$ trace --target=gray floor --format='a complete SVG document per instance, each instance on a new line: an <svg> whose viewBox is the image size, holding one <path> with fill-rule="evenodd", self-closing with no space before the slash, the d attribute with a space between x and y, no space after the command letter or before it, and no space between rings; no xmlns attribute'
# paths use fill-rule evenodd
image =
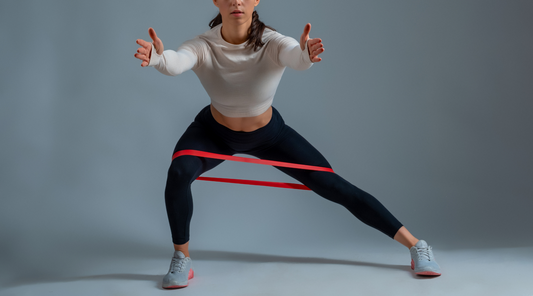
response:
<svg viewBox="0 0 533 296"><path fill-rule="evenodd" d="M211 250L190 250L196 275L187 288L176 290L162 290L161 280L168 268L171 252L163 250L132 253L128 256L98 256L94 254L83 257L65 254L59 262L59 266L50 267L50 272L37 268L39 272L33 273L29 270L15 270L8 275L4 274L3 286L0 292L1 296L42 295L165 295L175 294L200 296L206 295L388 295L533 295L533 285L530 272L533 265L533 247L486 249L434 249L436 257L443 270L443 275L435 278L417 277L411 271L409 265L409 255L406 249L397 245L377 248L370 245L338 245L325 252L319 248L308 247L304 249L286 248L254 253Z"/></svg>

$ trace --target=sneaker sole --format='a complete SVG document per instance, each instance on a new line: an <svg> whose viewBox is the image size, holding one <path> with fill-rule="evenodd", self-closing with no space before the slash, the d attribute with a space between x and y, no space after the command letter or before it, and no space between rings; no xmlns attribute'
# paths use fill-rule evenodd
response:
<svg viewBox="0 0 533 296"><path fill-rule="evenodd" d="M423 271L421 272L416 272L415 274L419 275L428 276L439 276L442 274L440 273L429 271ZM412 260L411 263L411 269L414 270L415 268L414 264L414 260Z"/></svg>
<svg viewBox="0 0 533 296"><path fill-rule="evenodd" d="M187 287L189 283L188 284L188 281L186 285L177 285L165 287L162 288L166 289L175 289ZM190 269L188 277L188 280L192 279L194 276L194 271L191 269Z"/></svg>

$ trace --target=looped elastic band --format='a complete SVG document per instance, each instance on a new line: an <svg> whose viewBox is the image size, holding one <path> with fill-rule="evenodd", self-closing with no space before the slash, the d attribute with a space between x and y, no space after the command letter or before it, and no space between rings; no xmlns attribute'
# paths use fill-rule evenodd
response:
<svg viewBox="0 0 533 296"><path fill-rule="evenodd" d="M173 160L178 157L186 155L202 157L225 160L258 164L300 169L329 172L334 173L334 171L330 168L316 166L306 165L284 162L241 157L227 155L201 151L197 150L180 150L173 154L172 159ZM306 186L301 184L276 182L236 179L208 177L198 177L197 180L220 182L230 183L273 187L294 189L307 190L311 190Z"/></svg>

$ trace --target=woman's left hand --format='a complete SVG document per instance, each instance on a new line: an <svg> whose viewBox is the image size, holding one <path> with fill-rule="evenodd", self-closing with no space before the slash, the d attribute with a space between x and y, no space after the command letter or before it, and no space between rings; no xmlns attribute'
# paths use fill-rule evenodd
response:
<svg viewBox="0 0 533 296"><path fill-rule="evenodd" d="M321 39L317 38L309 39L309 34L311 29L311 25L309 22L305 27L302 35L300 39L300 46L303 51L305 48L305 43L307 42L308 53L311 61L314 63L319 62L322 60L318 55L324 52L323 44Z"/></svg>

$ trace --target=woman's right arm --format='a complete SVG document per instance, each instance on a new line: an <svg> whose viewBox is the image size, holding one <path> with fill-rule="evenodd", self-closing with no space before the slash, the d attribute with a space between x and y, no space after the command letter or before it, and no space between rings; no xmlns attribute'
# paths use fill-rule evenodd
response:
<svg viewBox="0 0 533 296"><path fill-rule="evenodd" d="M178 51L168 50L164 51L164 47L162 41L157 36L153 28L149 28L149 34L153 42L148 42L141 39L136 40L141 47L137 49L137 52L134 56L142 61L141 67L152 66L165 75L174 76L182 73L193 68L197 61L197 56L193 53L184 49L179 49Z"/></svg>

